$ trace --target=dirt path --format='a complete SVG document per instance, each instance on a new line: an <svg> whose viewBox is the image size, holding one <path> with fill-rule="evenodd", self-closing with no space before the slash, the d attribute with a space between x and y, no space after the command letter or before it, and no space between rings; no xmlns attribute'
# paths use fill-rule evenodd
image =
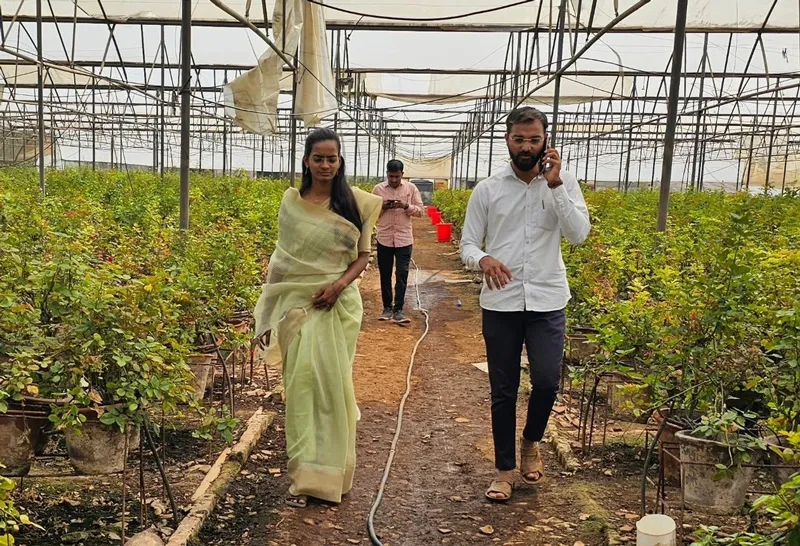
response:
<svg viewBox="0 0 800 546"><path fill-rule="evenodd" d="M431 329L418 354L413 375L414 390L407 404L397 456L375 526L385 546L422 546L434 544L572 545L579 540L588 546L608 543L606 524L623 529L623 541L632 540L626 515L637 510L639 466L633 450L609 453L617 467L612 477L605 474L606 460L587 461L589 467L576 476L564 476L548 448L546 455L549 479L539 487L519 486L511 503L504 505L490 504L482 495L493 473L488 376L471 364L485 361L476 284L451 282L464 277L454 246L437 244L429 226L420 221L416 225L417 244L413 255L420 269L419 277L422 306L430 310ZM409 285L408 310L415 323L405 328L376 321L381 308L377 271L371 269L362 285L366 313L355 364L355 382L362 415L358 437L358 467L354 490L339 507L314 504L303 510L288 509L281 503L287 487L283 447L282 430L272 430L262 441L257 455L231 489L226 506L208 523L202 544L305 546L369 544L364 522L377 491L395 427L397 407L405 387L405 376L412 348L423 331L423 316L415 311L415 290ZM412 268L410 285L416 278Z"/></svg>

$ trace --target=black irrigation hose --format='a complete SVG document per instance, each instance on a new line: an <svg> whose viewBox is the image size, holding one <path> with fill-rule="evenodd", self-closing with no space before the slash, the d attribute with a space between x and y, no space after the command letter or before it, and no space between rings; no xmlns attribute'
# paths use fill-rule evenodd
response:
<svg viewBox="0 0 800 546"><path fill-rule="evenodd" d="M415 268L415 286L417 302L417 309L425 315L425 330L415 345L410 360L406 380L406 390L400 403L394 436L385 468L375 501L372 506L367 519L367 528L370 540L374 546L384 546L375 533L374 518L380 506L396 452L402 425L405 405L412 389L411 378L417 352L419 347L429 332L430 328L430 316L428 311L422 307L419 286L419 268L412 258L412 263Z"/></svg>

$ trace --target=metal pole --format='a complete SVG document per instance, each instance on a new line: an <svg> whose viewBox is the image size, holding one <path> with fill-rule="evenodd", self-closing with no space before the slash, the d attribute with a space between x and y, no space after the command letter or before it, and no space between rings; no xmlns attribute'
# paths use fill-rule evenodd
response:
<svg viewBox="0 0 800 546"><path fill-rule="evenodd" d="M747 169L746 178L745 188L749 194L752 169L753 153L754 140L755 136L755 128L753 128L753 134L752 132L751 137L748 155L748 165Z"/></svg>
<svg viewBox="0 0 800 546"><path fill-rule="evenodd" d="M589 136L587 139L586 154L586 161L584 181L588 184L588 179L590 158L591 148L590 150L591 142L591 126L593 111L593 103L590 103L588 122L588 128L587 132ZM576 33L576 41L577 39L577 31Z"/></svg>
<svg viewBox="0 0 800 546"><path fill-rule="evenodd" d="M40 189L43 194L46 194L44 146L44 89L43 85L44 79L43 51L42 38L42 0L36 0L37 52L37 81L38 91L37 95L38 109L38 141L39 179Z"/></svg>
<svg viewBox="0 0 800 546"><path fill-rule="evenodd" d="M742 159L743 158L739 157L737 163L737 173L735 181L735 190L737 193L740 189L741 173L742 162Z"/></svg>
<svg viewBox="0 0 800 546"><path fill-rule="evenodd" d="M115 169L116 162L115 161L115 151L116 153L115 144L115 135L113 122L110 126L111 130L110 156L111 170Z"/></svg>
<svg viewBox="0 0 800 546"><path fill-rule="evenodd" d="M297 89L298 85L297 78L299 64L297 57L298 52L296 50L294 62L294 70L292 78L292 110L291 114L290 143L290 183L293 188L296 183L297 136ZM284 10L284 42L285 40L285 21L286 14ZM285 7L285 0L284 1L284 9Z"/></svg>
<svg viewBox="0 0 800 546"><path fill-rule="evenodd" d="M357 80L358 84L356 88L356 101L355 124L354 154L353 167L353 182L357 184L359 151L359 126L361 107L361 89L360 80Z"/></svg>
<svg viewBox="0 0 800 546"><path fill-rule="evenodd" d="M567 0L561 0L561 4L559 9L558 32L558 38L556 66L557 76L556 74L553 107L553 114L551 124L549 142L549 146L555 147L557 136L558 112L560 99L561 79L561 72L563 57L563 48L566 18L566 14Z"/></svg>
<svg viewBox="0 0 800 546"><path fill-rule="evenodd" d="M459 174L458 178L459 180L459 187L463 186L464 178L464 163L465 165L464 156L468 153L465 148L461 148L459 155L459 166L458 170Z"/></svg>
<svg viewBox="0 0 800 546"><path fill-rule="evenodd" d="M493 150L494 146L494 142L496 130L496 127L493 123L489 144L489 155L488 172L487 176L491 178L492 172Z"/></svg>
<svg viewBox="0 0 800 546"><path fill-rule="evenodd" d="M122 169L124 158L124 151L123 130L124 130L122 117L121 119L120 117L119 138L120 151L119 156L119 165Z"/></svg>
<svg viewBox="0 0 800 546"><path fill-rule="evenodd" d="M366 171L367 179L369 179L371 171L371 153L372 149L371 145L372 139L371 135L372 129L372 112L375 110L372 110L369 115L368 121L367 138L368 145L367 154L367 166Z"/></svg>
<svg viewBox="0 0 800 546"><path fill-rule="evenodd" d="M51 144L51 168L55 169L56 165L56 145L55 126L55 112L51 108L51 126L50 130ZM49 101L52 105L53 101L52 97L53 93L51 89Z"/></svg>
<svg viewBox="0 0 800 546"><path fill-rule="evenodd" d="M676 10L676 19L673 58L668 105L667 123L663 157L657 230L662 232L666 231L668 213L674 148L682 65L683 51L685 40L688 0L678 0Z"/></svg>
<svg viewBox="0 0 800 546"><path fill-rule="evenodd" d="M92 93L92 170L95 172L96 168L96 116L95 118L96 110L96 92L93 88Z"/></svg>
<svg viewBox="0 0 800 546"><path fill-rule="evenodd" d="M772 122L772 130L770 131L769 144L764 190L764 194L768 195L769 191L770 175L776 130L778 98L778 92L776 91L773 105ZM776 86L780 87L780 79L778 78ZM787 141L787 147L788 145L788 139Z"/></svg>
<svg viewBox="0 0 800 546"><path fill-rule="evenodd" d="M625 170L625 193L628 192L630 184L630 170L632 150L633 127L634 113L634 107L636 95L636 76L633 79L633 87L630 104L630 128L628 134L628 141Z"/></svg>
<svg viewBox="0 0 800 546"><path fill-rule="evenodd" d="M162 24L160 29L161 33L161 78L160 101L160 161L159 161L162 180L165 173L165 139L166 123L165 118L166 114L165 105L165 81L166 77L165 72L166 55L165 48L165 26Z"/></svg>
<svg viewBox="0 0 800 546"><path fill-rule="evenodd" d="M203 144L203 140L202 135L204 134L203 121L202 115L199 120L199 126L200 124L198 135L199 161L198 168L201 173L203 170L203 151L204 149ZM200 79L199 72L197 74L198 80Z"/></svg>
<svg viewBox="0 0 800 546"><path fill-rule="evenodd" d="M450 179L448 182L448 189L454 189L454 178L456 155L456 139L454 136L452 144L451 159Z"/></svg>
<svg viewBox="0 0 800 546"><path fill-rule="evenodd" d="M231 132L229 140L228 138L229 148L227 153L228 157L228 171L229 175L233 176L234 164L233 166L234 145L235 129L233 125L234 124L230 124L230 128Z"/></svg>
<svg viewBox="0 0 800 546"><path fill-rule="evenodd" d="M377 155L376 162L376 179L379 181L381 178L381 172L380 172L382 163L381 158L382 148L381 143L383 136L384 129L382 119L379 115L378 124L377 134L376 141L376 151Z"/></svg>
<svg viewBox="0 0 800 546"><path fill-rule="evenodd" d="M700 132L700 127L703 116L702 108L704 104L704 84L709 34L705 33L704 38L703 55L701 63L701 70L698 109L695 131L694 154L692 166L691 186L694 190L697 186L697 171L699 156Z"/></svg>
<svg viewBox="0 0 800 546"><path fill-rule="evenodd" d="M471 141L466 150L466 163L465 176L467 180L470 175L471 157Z"/></svg>
<svg viewBox="0 0 800 546"><path fill-rule="evenodd" d="M190 105L191 95L190 91L191 73L191 22L192 4L191 0L182 0L181 47L182 58L181 81L181 147L180 170L180 228L186 231L189 227L189 189L190 181L189 177L190 157Z"/></svg>
<svg viewBox="0 0 800 546"><path fill-rule="evenodd" d="M781 193L782 197L785 193L786 183L788 166L789 148L789 141L791 133L791 129L787 127L786 144L786 149L784 157L784 167L782 180Z"/></svg>
<svg viewBox="0 0 800 546"><path fill-rule="evenodd" d="M228 124L226 119L223 123L223 132L222 155L222 175L225 176L227 171L227 167L228 135ZM224 85L228 84L227 70L225 70L224 75Z"/></svg>
<svg viewBox="0 0 800 546"><path fill-rule="evenodd" d="M481 140L479 136L476 142L476 153L475 170L475 174L474 178L477 183L477 179L478 181L480 150L480 144Z"/></svg>
<svg viewBox="0 0 800 546"><path fill-rule="evenodd" d="M158 153L159 141L157 123L159 122L155 118L153 126L153 144L152 155L153 153L152 162L152 171L154 175L157 172L158 168ZM156 103L156 112L159 106Z"/></svg>

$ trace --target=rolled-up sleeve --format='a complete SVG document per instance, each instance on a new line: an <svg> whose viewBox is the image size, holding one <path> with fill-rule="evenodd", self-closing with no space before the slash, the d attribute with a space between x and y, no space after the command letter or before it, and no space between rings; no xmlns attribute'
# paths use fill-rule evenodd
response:
<svg viewBox="0 0 800 546"><path fill-rule="evenodd" d="M488 255L483 251L488 225L488 205L483 184L477 184L470 197L467 208L461 241L461 254L462 262L469 268L473 270L480 270L479 261Z"/></svg>
<svg viewBox="0 0 800 546"><path fill-rule="evenodd" d="M577 179L569 173L564 173L563 184L552 190L561 231L564 236L571 244L576 245L583 243L588 236L591 228L589 213Z"/></svg>

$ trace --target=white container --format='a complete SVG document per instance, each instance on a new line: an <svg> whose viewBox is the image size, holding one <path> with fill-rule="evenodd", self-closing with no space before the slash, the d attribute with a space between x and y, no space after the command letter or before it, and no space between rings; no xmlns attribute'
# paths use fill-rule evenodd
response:
<svg viewBox="0 0 800 546"><path fill-rule="evenodd" d="M676 524L674 520L668 516L660 514L651 514L645 516L637 522L637 546L676 546Z"/></svg>

